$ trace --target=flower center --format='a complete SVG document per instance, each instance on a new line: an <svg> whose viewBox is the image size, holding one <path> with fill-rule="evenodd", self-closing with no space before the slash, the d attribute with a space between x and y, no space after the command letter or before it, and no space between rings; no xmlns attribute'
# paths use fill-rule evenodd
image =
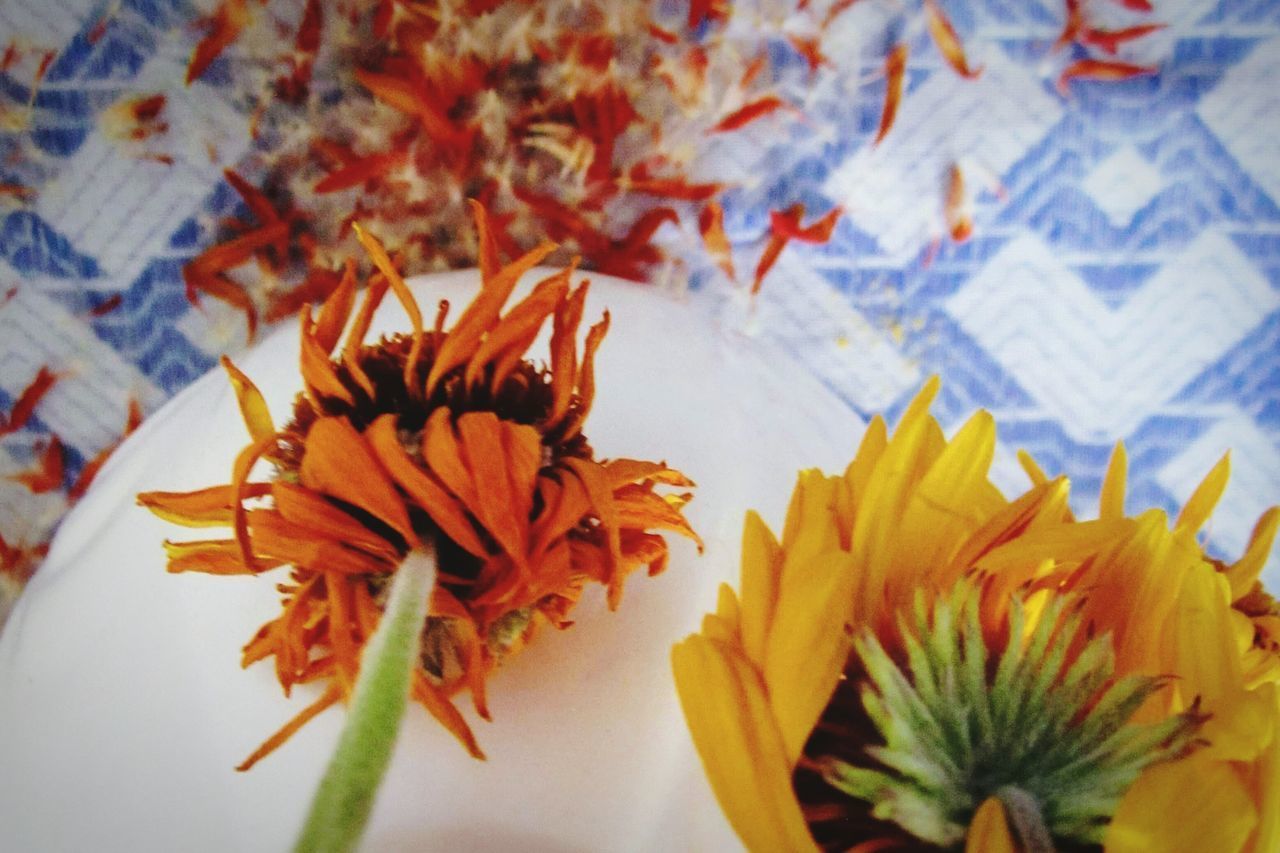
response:
<svg viewBox="0 0 1280 853"><path fill-rule="evenodd" d="M795 784L819 844L848 841L830 837L833 823L860 827L864 838L904 831L919 841L945 848L962 843L976 810L989 796L1000 798L1013 831L1025 849L1042 849L1050 842L1068 846L1100 843L1112 814L1128 787L1147 766L1185 753L1203 719L1194 708L1149 726L1128 721L1164 681L1137 675L1114 678L1114 655L1109 635L1089 639L1070 597L1058 596L1038 610L1014 599L1009 610L1004 640L992 641L983 630L976 591L963 585L931 606L919 595L911 620L899 620L900 652L892 654L870 632L857 639L847 677L811 738ZM830 787L814 799L815 774Z"/></svg>

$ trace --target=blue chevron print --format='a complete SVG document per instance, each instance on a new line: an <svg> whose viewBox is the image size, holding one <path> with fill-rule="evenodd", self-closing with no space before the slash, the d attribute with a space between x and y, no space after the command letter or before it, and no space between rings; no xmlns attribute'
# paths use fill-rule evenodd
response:
<svg viewBox="0 0 1280 853"><path fill-rule="evenodd" d="M1280 4L1269 0L1156 0L1155 19L1167 26L1124 48L1120 59L1159 67L1159 73L1123 81L1057 80L1064 62L1083 55L1050 50L1064 24L1061 0L941 0L982 76L963 80L930 47L924 28L904 21L899 2L862 0L840 18L829 36L842 81L819 93L783 90L811 114L796 132L748 131L740 141L711 141L735 187L725 197L725 227L732 241L749 247L735 265L750 270L763 243L770 210L802 200L814 215L840 204L845 212L827 245L789 245L753 308L759 332L863 417L884 410L894 417L930 373L945 380L938 411L951 428L980 406L992 410L1001 426L997 475L1010 490L1026 484L1014 454L1025 447L1049 470L1071 475L1077 510L1091 513L1113 444L1127 444L1132 504L1175 509L1226 449L1233 448L1233 479L1209 535L1211 550L1238 555L1257 516L1280 495L1280 86ZM241 316L212 299L194 307L184 294L181 265L210 243L219 218L237 213L222 171L252 157L247 106L233 101L219 65L191 88L181 80L197 34L191 23L207 5L193 0L8 0L0 8L0 52L10 35L25 57L0 75L0 185L37 191L0 193L0 408L7 409L44 364L62 377L24 429L0 438L0 532L9 540L40 541L66 507L49 496L31 496L5 476L30 465L33 447L52 431L69 446L67 480L120 434L130 397L152 410L246 341ZM142 151L111 139L107 114L124 99L157 93L167 96L168 148ZM886 46L904 40L913 46L894 132L874 145L885 85L881 68ZM947 235L944 189L951 169L964 171L974 235L962 243ZM693 269L694 306L724 312L714 272ZM769 56L781 79L804 66L795 49L780 39ZM45 50L52 58L33 97L32 65ZM1272 559L1270 582L1280 584L1280 560Z"/></svg>

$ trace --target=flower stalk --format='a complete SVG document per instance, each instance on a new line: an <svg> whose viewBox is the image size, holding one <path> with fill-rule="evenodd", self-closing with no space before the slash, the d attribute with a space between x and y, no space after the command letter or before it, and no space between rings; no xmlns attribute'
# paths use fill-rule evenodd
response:
<svg viewBox="0 0 1280 853"><path fill-rule="evenodd" d="M410 552L393 576L386 610L363 653L348 717L334 754L319 785L295 848L296 853L344 853L355 849L368 822L376 795L389 764L410 694L411 677L420 655L422 627L427 615L428 601L436 580L437 563L434 545L426 539L421 547Z"/></svg>

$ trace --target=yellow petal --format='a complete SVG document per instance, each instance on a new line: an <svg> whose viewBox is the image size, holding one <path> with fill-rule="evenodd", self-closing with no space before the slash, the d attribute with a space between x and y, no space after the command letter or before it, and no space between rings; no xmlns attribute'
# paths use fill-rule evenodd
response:
<svg viewBox="0 0 1280 853"><path fill-rule="evenodd" d="M859 568L859 582L855 593L855 624L869 624L874 617L891 618L882 608L884 591L892 579L894 546L898 525L918 481L933 463L943 446L939 428L927 411L939 388L937 377L932 377L909 406L875 467L867 487L866 496L859 508L852 539L853 552Z"/></svg>
<svg viewBox="0 0 1280 853"><path fill-rule="evenodd" d="M1206 710L1217 712L1213 704L1227 700L1241 691L1242 679L1240 659L1232 625L1228 583L1209 564L1201 563L1186 574L1173 616L1176 641L1175 673L1184 688L1185 696L1201 695L1209 705Z"/></svg>
<svg viewBox="0 0 1280 853"><path fill-rule="evenodd" d="M1263 514L1255 525L1246 552L1239 561L1229 567L1226 574L1231 586L1232 600L1237 600L1248 593L1259 578L1268 558L1280 524L1280 507L1272 507Z"/></svg>
<svg viewBox="0 0 1280 853"><path fill-rule="evenodd" d="M1070 483L1064 478L1057 478L1034 487L992 516L974 532L952 558L950 567L939 572L936 582L939 589L947 588L961 575L992 550L1032 531L1060 523L1067 504Z"/></svg>
<svg viewBox="0 0 1280 853"><path fill-rule="evenodd" d="M1127 456L1123 443L1117 443L1110 458L1102 486L1100 496L1099 519L1113 519L1123 517L1127 474Z"/></svg>
<svg viewBox="0 0 1280 853"><path fill-rule="evenodd" d="M1020 449L1017 453L1017 458L1021 466L1034 486L1040 486L1050 480L1041 467L1027 451Z"/></svg>
<svg viewBox="0 0 1280 853"><path fill-rule="evenodd" d="M851 650L854 629L852 591L856 575L852 555L839 549L800 558L792 551L785 555L775 610L765 648L764 675L770 701L789 763L794 763L835 688Z"/></svg>
<svg viewBox="0 0 1280 853"><path fill-rule="evenodd" d="M984 801L975 814L970 824L966 839L965 853L1016 853L1017 850L1008 826L1003 806L997 797L989 797Z"/></svg>
<svg viewBox="0 0 1280 853"><path fill-rule="evenodd" d="M274 424L263 396L255 384L224 355L220 362L228 374L245 424L252 438L256 440L275 432Z"/></svg>
<svg viewBox="0 0 1280 853"><path fill-rule="evenodd" d="M1208 519L1226 487L1230 474L1230 453L1227 452L1197 487L1180 512L1175 523L1175 530L1193 536L1197 533Z"/></svg>
<svg viewBox="0 0 1280 853"><path fill-rule="evenodd" d="M1211 760L1199 753L1186 758L1149 767L1135 782L1122 800L1107 831L1103 848L1109 853L1195 853L1240 851L1257 823L1258 815L1248 789L1228 764Z"/></svg>
<svg viewBox="0 0 1280 853"><path fill-rule="evenodd" d="M849 548L857 513L860 509L875 466L887 445L887 428L882 416L876 415L868 424L856 454L844 473L842 487L838 492L836 508L842 540L842 547Z"/></svg>
<svg viewBox="0 0 1280 853"><path fill-rule="evenodd" d="M987 478L995 447L995 421L988 412L978 412L961 428L919 482L895 528L892 559L896 596L887 601L891 610L909 606L919 585L938 581L938 568L948 565L970 536L1007 504Z"/></svg>
<svg viewBox="0 0 1280 853"><path fill-rule="evenodd" d="M785 757L782 740L773 720L760 676L736 647L695 635L678 644L671 653L677 690L688 726L712 787L730 823L749 849L763 851L816 851L791 785L792 765Z"/></svg>
<svg viewBox="0 0 1280 853"><path fill-rule="evenodd" d="M1257 852L1280 850L1280 689L1271 683L1258 692L1268 694L1271 702L1271 716L1268 724L1271 730L1271 737L1268 746L1253 765L1250 782L1253 792L1254 802L1260 805L1260 817L1250 849Z"/></svg>
<svg viewBox="0 0 1280 853"><path fill-rule="evenodd" d="M757 513L749 511L745 519L742 543L741 599L742 643L746 655L758 668L764 665L766 640L775 609L782 558L782 550L775 537Z"/></svg>

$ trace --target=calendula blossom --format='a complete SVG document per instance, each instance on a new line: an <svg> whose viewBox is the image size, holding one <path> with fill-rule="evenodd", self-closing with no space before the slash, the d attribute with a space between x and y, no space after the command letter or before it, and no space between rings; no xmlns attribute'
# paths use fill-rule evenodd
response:
<svg viewBox="0 0 1280 853"><path fill-rule="evenodd" d="M595 397L594 356L608 329L609 314L590 329L580 356L575 341L588 286L571 287L571 268L548 276L506 314L501 313L519 279L555 248L546 243L503 267L483 207L474 205L481 256L481 290L447 332L444 301L431 328L379 241L361 230L360 238L377 269L355 318L356 267L349 261L342 283L314 317L303 308L300 361L304 386L286 426L277 429L256 386L229 361L224 360L252 440L235 461L231 483L188 493L145 492L137 500L157 514L183 525L232 527L231 538L166 543L171 573L254 574L291 565L279 616L265 624L244 649L243 664L274 657L277 677L287 694L294 684L324 681L326 690L247 760L241 770L268 754L317 713L350 696L366 641L379 623L390 581L408 554L432 546L440 565L421 638L422 656L412 675L412 695L477 757L483 756L471 730L449 697L467 689L479 714L486 719L485 680L501 661L527 644L540 622L568 628L570 614L587 582L605 584L610 606L617 606L626 576L641 566L656 574L667 564L667 546L658 529L697 538L680 512L688 493L661 495L657 488L693 486L681 473L661 463L624 459L597 461L581 429ZM413 331L365 344L374 309L390 289L408 312ZM549 317L552 322L549 364L538 366L523 357ZM270 461L276 475L266 483L250 477L260 459Z"/></svg>
<svg viewBox="0 0 1280 853"><path fill-rule="evenodd" d="M1209 559L1195 539L1226 484L1226 460L1212 471L1171 526L1160 510L1125 516L1123 447L1113 459L1097 520L1078 521L1068 508L1068 481L1048 478L1026 459L1034 484L1025 494L1007 501L987 479L996 437L991 415L980 411L948 441L927 410L939 386L935 379L916 397L891 438L881 418L872 421L853 461L841 476L802 471L779 540L753 512L746 517L740 589L722 587L716 612L672 651L677 690L708 778L732 827L752 850L967 849L971 851L1070 849L1271 851L1280 843L1280 707L1275 603L1257 583L1280 513L1264 514L1243 557L1230 565Z"/></svg>

